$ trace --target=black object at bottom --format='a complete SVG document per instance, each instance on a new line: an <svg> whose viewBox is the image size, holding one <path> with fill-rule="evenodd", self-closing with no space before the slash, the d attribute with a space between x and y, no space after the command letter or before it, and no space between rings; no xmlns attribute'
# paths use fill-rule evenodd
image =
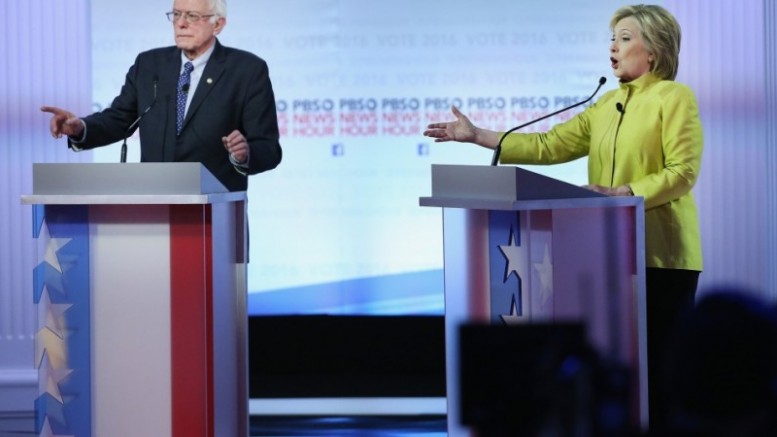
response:
<svg viewBox="0 0 777 437"><path fill-rule="evenodd" d="M442 415L420 415L418 416L329 416L325 417L317 416L253 416L250 420L250 433L251 437L270 436L290 436L351 435L380 437L381 436L396 436L426 434L438 434L447 432L446 417Z"/></svg>

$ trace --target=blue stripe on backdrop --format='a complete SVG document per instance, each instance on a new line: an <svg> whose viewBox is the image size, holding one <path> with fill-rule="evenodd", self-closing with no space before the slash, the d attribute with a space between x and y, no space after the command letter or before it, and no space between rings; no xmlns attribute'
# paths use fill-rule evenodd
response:
<svg viewBox="0 0 777 437"><path fill-rule="evenodd" d="M371 277L274 290L266 292L249 293L248 302L248 311L250 315L330 314L339 315L345 314L354 315L444 315L443 269L401 274Z"/></svg>

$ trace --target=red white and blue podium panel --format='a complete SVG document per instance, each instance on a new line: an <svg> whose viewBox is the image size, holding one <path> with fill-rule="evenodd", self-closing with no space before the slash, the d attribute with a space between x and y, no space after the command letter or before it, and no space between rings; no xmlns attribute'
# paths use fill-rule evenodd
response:
<svg viewBox="0 0 777 437"><path fill-rule="evenodd" d="M583 322L590 342L600 355L626 365L634 374L630 416L634 424L647 422L646 338L645 333L643 204L641 198L609 198L514 167L450 166L433 166L432 196L419 199L422 206L443 207L446 345L447 413L449 436L469 436L471 431L460 423L459 356L458 332L461 325L470 323L511 324L546 322Z"/></svg>
<svg viewBox="0 0 777 437"><path fill-rule="evenodd" d="M33 205L33 234L39 248L33 291L39 314L35 348L35 364L39 374L39 392L36 401L36 433L40 436L119 436L202 437L248 435L247 334L245 267L245 219L244 192L203 195L31 195L22 200Z"/></svg>

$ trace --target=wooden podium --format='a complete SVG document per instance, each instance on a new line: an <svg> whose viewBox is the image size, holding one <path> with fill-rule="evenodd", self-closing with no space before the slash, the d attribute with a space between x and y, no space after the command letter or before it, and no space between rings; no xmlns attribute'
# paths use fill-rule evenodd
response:
<svg viewBox="0 0 777 437"><path fill-rule="evenodd" d="M641 197L609 197L513 166L432 165L432 196L420 198L420 206L443 207L447 398L448 436L470 436L470 431L461 424L458 357L458 327L465 323L511 324L562 321L583 322L590 342L600 354L628 366L635 376L632 388L631 416L643 426L647 424L647 393L644 237L644 205Z"/></svg>
<svg viewBox="0 0 777 437"><path fill-rule="evenodd" d="M22 203L33 205L33 234L39 249L34 278L34 298L39 312L34 361L39 373L39 392L36 401L36 435L193 437L248 436L245 192L229 192L199 163L141 163L137 164L35 164L33 171L33 194L22 196Z"/></svg>

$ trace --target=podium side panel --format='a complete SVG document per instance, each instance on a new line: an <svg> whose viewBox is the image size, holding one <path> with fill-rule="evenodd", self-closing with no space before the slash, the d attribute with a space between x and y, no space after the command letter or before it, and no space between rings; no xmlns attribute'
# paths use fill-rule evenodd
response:
<svg viewBox="0 0 777 437"><path fill-rule="evenodd" d="M632 392L632 408L635 424L639 421L645 407L644 389L645 365L644 357L645 337L644 318L640 316L640 293L645 293L639 282L644 280L644 267L639 268L640 248L638 231L637 210L633 207L560 209L553 212L553 241L554 319L559 320L585 320L589 339L603 357L615 360L629 367L635 377Z"/></svg>
<svg viewBox="0 0 777 437"><path fill-rule="evenodd" d="M135 435L169 436L171 431L170 409L171 399L170 380L171 374L169 345L170 341L169 208L165 205L94 205L89 207L90 237L91 242L92 306L94 436L120 435L122 431L132 429Z"/></svg>
<svg viewBox="0 0 777 437"><path fill-rule="evenodd" d="M216 436L248 436L247 315L246 305L247 297L244 257L244 214L243 202L221 203L212 205L213 285L214 418Z"/></svg>
<svg viewBox="0 0 777 437"><path fill-rule="evenodd" d="M556 319L581 317L587 321L589 338L602 354L628 364L636 364L637 344L633 328L637 319L633 278L636 274L634 224L633 208L580 208L554 211L555 277L557 284L554 305Z"/></svg>
<svg viewBox="0 0 777 437"><path fill-rule="evenodd" d="M443 208L444 255L446 367L447 407L448 437L470 436L469 431L460 424L458 381L458 329L460 324L473 321L490 322L490 311L488 233L488 211Z"/></svg>

